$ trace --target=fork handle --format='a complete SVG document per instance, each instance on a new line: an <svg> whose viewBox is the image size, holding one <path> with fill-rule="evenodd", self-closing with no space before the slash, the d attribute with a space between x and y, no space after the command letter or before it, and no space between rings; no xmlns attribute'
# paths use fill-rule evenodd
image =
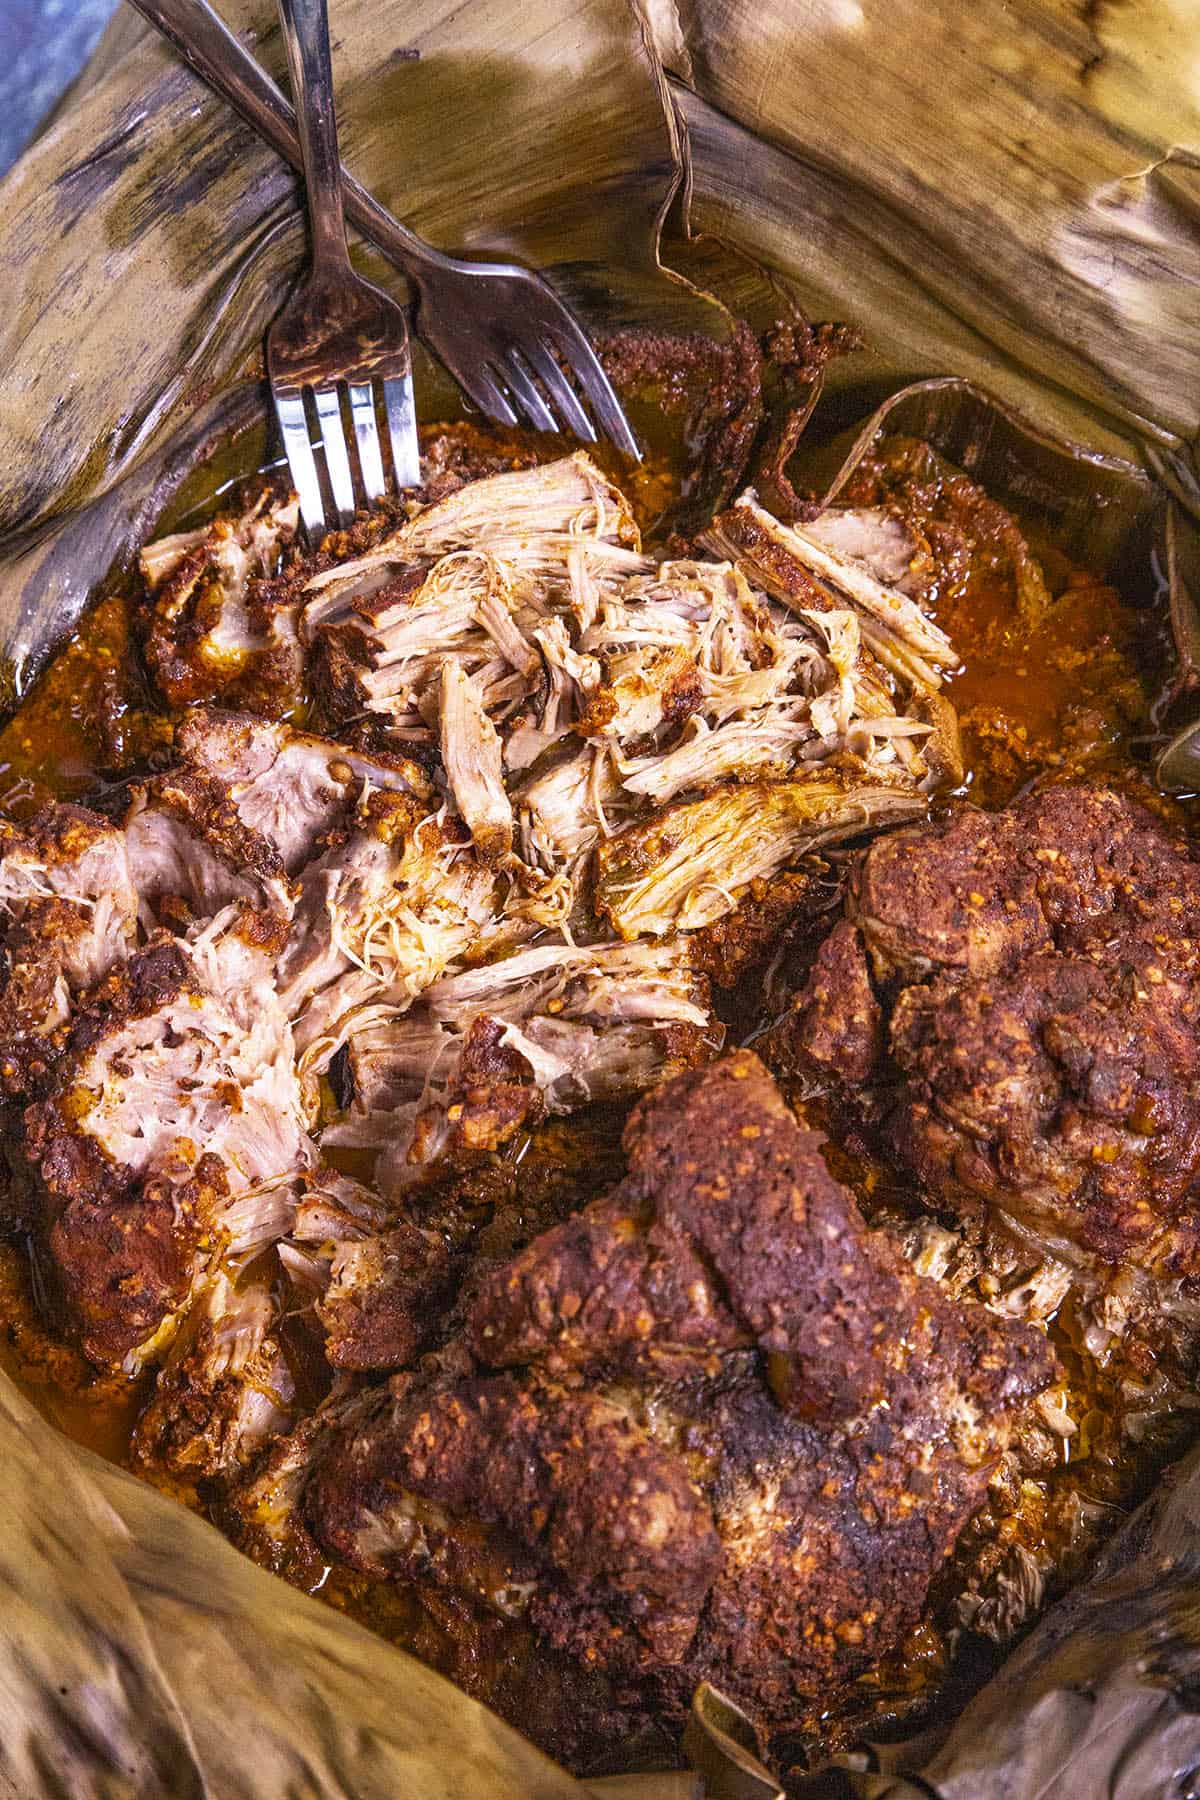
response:
<svg viewBox="0 0 1200 1800"><path fill-rule="evenodd" d="M338 276L349 265L349 258L341 185L341 167L334 101L327 0L278 0L290 71L310 214L314 273Z"/></svg>
<svg viewBox="0 0 1200 1800"><path fill-rule="evenodd" d="M136 10L161 32L205 84L228 103L294 168L303 171L303 159L295 112L272 79L206 0L129 0ZM341 185L347 214L357 228L413 279L419 289L424 272L456 266L455 261L427 244L383 207L345 168L341 169Z"/></svg>

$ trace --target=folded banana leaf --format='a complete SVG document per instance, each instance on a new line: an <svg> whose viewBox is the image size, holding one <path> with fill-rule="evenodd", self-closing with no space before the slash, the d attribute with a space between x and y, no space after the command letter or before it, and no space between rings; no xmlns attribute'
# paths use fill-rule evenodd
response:
<svg viewBox="0 0 1200 1800"><path fill-rule="evenodd" d="M1194 1793L1200 1762L1200 1547L1200 1456L1190 1455L1107 1548L1094 1574L1054 1609L965 1712L942 1749L921 1772L941 1800L969 1800L984 1791L994 1800L1024 1800L1028 1796L1108 1794L1114 1800L1141 1800L1141 1796Z"/></svg>
<svg viewBox="0 0 1200 1800"><path fill-rule="evenodd" d="M692 157L692 227L728 237L795 280L812 316L852 316L889 369L970 374L1041 421L1098 446L1098 421L1127 437L1193 441L1200 426L1200 393L1195 380L1200 170L1194 63L1195 10L1174 0L1140 0L1136 6L1082 6L1044 0L980 0L968 7L931 6L927 0L659 0L652 10L660 54L673 77Z"/></svg>
<svg viewBox="0 0 1200 1800"><path fill-rule="evenodd" d="M365 1631L253 1566L198 1517L57 1434L0 1374L0 1758L0 1792L29 1800L45 1795L162 1797L352 1795L358 1800L392 1800L398 1794L453 1800L462 1795L569 1800L587 1792L502 1722L414 1660L391 1652Z"/></svg>
<svg viewBox="0 0 1200 1800"><path fill-rule="evenodd" d="M802 345L808 318L845 320L866 345L855 357L794 359L781 425L749 472L784 480L796 432L816 408L804 482L827 500L882 432L923 434L1002 497L1046 518L1080 560L1112 573L1159 558L1180 652L1172 721L1182 727L1200 676L1200 558L1194 448L1200 417L1200 131L1191 0L1079 6L1076 0L753 0L475 0L448 10L420 0L332 0L345 159L388 206L445 249L510 252L545 267L597 326L701 333L746 352L779 319ZM263 446L262 330L298 265L304 240L295 179L141 27L124 19L107 38L84 89L0 188L0 644L6 700L17 698L108 573L236 432L252 467ZM251 1566L201 1521L58 1436L0 1374L0 1787L17 1795L557 1795L585 1791L483 1710L413 1661ZM977 1701L922 1777L941 1795L1162 1794L1200 1755L1194 1712L1200 1583L1188 1543L1200 1503L1200 1467L1193 1462L1115 1545L1101 1573L1055 1610ZM689 1741L713 1796L773 1792L730 1711L703 1696ZM223 12L279 79L284 61L272 0L228 0ZM1172 786L1200 788L1200 758L1185 728L1161 764ZM419 366L419 403L427 417L449 403L435 369ZM693 1784L668 1775L619 1792L673 1800ZM403 294L403 282L367 253L362 266Z"/></svg>

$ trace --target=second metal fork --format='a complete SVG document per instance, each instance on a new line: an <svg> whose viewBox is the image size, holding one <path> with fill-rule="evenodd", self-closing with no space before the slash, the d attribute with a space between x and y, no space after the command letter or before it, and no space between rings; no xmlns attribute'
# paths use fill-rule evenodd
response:
<svg viewBox="0 0 1200 1800"><path fill-rule="evenodd" d="M311 226L312 270L268 330L267 363L272 395L305 527L312 537L325 525L324 507L306 414L305 391L311 390L324 449L329 485L338 522L347 523L355 510L355 486L342 415L341 387L346 387L363 495L370 502L387 491L376 408L380 398L386 418L396 482L401 489L420 481L409 337L404 311L386 293L355 274L349 260L334 102L326 0L279 0L296 108Z"/></svg>
<svg viewBox="0 0 1200 1800"><path fill-rule="evenodd" d="M544 277L518 264L457 258L435 249L398 221L343 167L342 190L350 221L411 281L417 300L417 333L458 384L467 400L489 419L501 425L525 424L546 431L569 431L588 442L602 433L631 460L641 460L638 443L617 394L580 322ZM303 164L293 111L258 61L226 27L207 0L129 0L162 33L209 86L228 101L294 168Z"/></svg>

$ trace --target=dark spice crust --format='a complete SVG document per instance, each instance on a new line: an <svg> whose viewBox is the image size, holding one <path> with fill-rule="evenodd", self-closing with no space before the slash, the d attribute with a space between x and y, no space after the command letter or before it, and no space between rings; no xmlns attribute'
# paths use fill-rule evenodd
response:
<svg viewBox="0 0 1200 1800"><path fill-rule="evenodd" d="M334 1260L330 1286L316 1304L316 1313L326 1333L324 1354L333 1367L344 1369L392 1369L409 1365L433 1332L451 1298L464 1262L442 1235L402 1219L382 1235L351 1246Z"/></svg>
<svg viewBox="0 0 1200 1800"><path fill-rule="evenodd" d="M899 1081L879 1093L884 1130L936 1203L969 1210L989 1200L1045 1233L1070 1239L1088 1256L1114 1265L1133 1253L1145 1265L1164 1263L1180 1274L1200 1266L1200 1251L1187 1208L1200 1180L1200 938L1200 870L1188 845L1146 809L1112 789L1062 785L1034 794L1001 815L967 814L878 842L866 853L851 884L850 904L889 999L888 1048Z"/></svg>
<svg viewBox="0 0 1200 1800"><path fill-rule="evenodd" d="M685 541L734 495L743 478L763 417L763 359L759 343L750 328L740 321L724 344L702 334L673 334L631 328L598 336L597 346L612 381L625 396L653 392L655 404L667 415L684 417L688 444L698 448L697 464L686 499L669 520L674 540Z"/></svg>
<svg viewBox="0 0 1200 1800"><path fill-rule="evenodd" d="M67 1037L69 1001L93 983L113 957L121 955L133 935L135 896L127 881L124 848L110 822L88 808L64 804L40 810L24 827L0 819L0 859L12 858L16 869L0 951L0 1091L13 1099L29 1097L44 1086ZM97 927L97 900L112 905L106 923ZM38 869L51 893L37 893ZM8 887L8 869L0 877Z"/></svg>
<svg viewBox="0 0 1200 1800"><path fill-rule="evenodd" d="M784 1019L770 1032L767 1061L796 1075L809 1076L818 1083L856 1086L866 1081L876 1068L884 1049L883 1013L873 987L859 932L849 920L841 919L819 948L807 980Z"/></svg>
<svg viewBox="0 0 1200 1800"><path fill-rule="evenodd" d="M211 568L208 545L202 544L187 552L146 605L143 652L151 677L170 706L182 706L210 696L223 685L218 677L196 661L196 650L220 619L224 603L223 588Z"/></svg>
<svg viewBox="0 0 1200 1800"><path fill-rule="evenodd" d="M190 978L186 955L174 940L163 938L135 955L94 989L68 1032L55 1091L25 1109L23 1158L40 1194L37 1240L45 1260L45 1278L67 1328L95 1363L115 1368L182 1304L189 1290L197 1253L228 1187L221 1159L204 1153L193 1168L182 1163L141 1182L109 1158L93 1137L76 1130L71 1111L76 1101L69 1070L78 1059L131 1018L150 1013L180 995Z"/></svg>
<svg viewBox="0 0 1200 1800"><path fill-rule="evenodd" d="M721 552L735 556L744 573L755 580L765 591L786 596L799 607L818 612L831 610L835 603L802 562L782 547L746 507L734 506L716 516L709 529L719 539Z"/></svg>
<svg viewBox="0 0 1200 1800"><path fill-rule="evenodd" d="M702 1346L715 1351L749 1339L768 1355L773 1388L786 1409L807 1418L844 1422L887 1399L887 1430L899 1434L928 1429L951 1387L969 1407L1008 1406L1049 1384L1055 1367L1042 1335L1023 1327L1007 1328L983 1309L954 1304L935 1283L916 1277L885 1239L868 1232L852 1198L828 1173L818 1135L799 1126L757 1057L744 1050L663 1086L636 1107L624 1134L630 1174L616 1195L536 1241L484 1288L471 1319L471 1339L477 1354L495 1365L550 1356L585 1367L637 1354L648 1340L664 1349Z"/></svg>
<svg viewBox="0 0 1200 1800"><path fill-rule="evenodd" d="M1022 1401L1052 1380L1055 1366L1042 1334L953 1301L865 1228L852 1199L827 1172L816 1135L801 1129L755 1057L744 1050L703 1071L678 1077L639 1104L626 1132L627 1177L613 1193L555 1225L480 1276L463 1337L446 1343L325 1446L302 1507L311 1536L358 1569L439 1585L506 1616L525 1616L549 1643L615 1679L647 1682L667 1714L681 1714L697 1681L710 1678L779 1727L830 1695L893 1645L918 1616L930 1581L981 1499Z"/></svg>
<svg viewBox="0 0 1200 1800"><path fill-rule="evenodd" d="M276 848L260 833L244 824L226 786L217 778L185 764L154 780L148 789L151 801L184 821L233 870L254 876L263 881L285 879L287 874Z"/></svg>
<svg viewBox="0 0 1200 1800"><path fill-rule="evenodd" d="M772 378L767 389L767 421L753 458L752 479L763 505L785 522L816 516L819 505L800 498L785 471L820 395L825 369L831 361L864 348L862 338L849 326L827 322L816 324L794 319L777 323L763 338L764 355Z"/></svg>
<svg viewBox="0 0 1200 1800"><path fill-rule="evenodd" d="M191 1170L165 1171L121 1198L109 1197L101 1182L99 1199L77 1191L65 1204L47 1234L49 1274L68 1327L90 1359L102 1367L114 1368L155 1334L188 1297L199 1250L228 1189L224 1165L218 1157L206 1155ZM43 1180L56 1193L85 1184L88 1173L84 1160L52 1152L42 1166Z"/></svg>
<svg viewBox="0 0 1200 1800"><path fill-rule="evenodd" d="M1051 947L1050 931L1039 898L1039 871L1028 829L1014 814L992 815L963 811L939 827L904 829L881 840L854 870L848 910L862 920L872 962L880 980L914 980L941 968L987 979L1025 954Z"/></svg>
<svg viewBox="0 0 1200 1800"><path fill-rule="evenodd" d="M395 1505L397 1485L458 1517L501 1526L555 1573L556 1580L533 1598L531 1615L553 1643L607 1664L635 1668L646 1660L676 1662L690 1641L721 1555L710 1512L677 1460L658 1448L617 1408L588 1392L571 1393L501 1375L467 1380L446 1391L402 1397L378 1421L325 1458L307 1495L306 1510L321 1539L355 1566L379 1573L421 1574L433 1558L453 1555L455 1527L430 1515L406 1548L373 1555L362 1521L364 1512L386 1517ZM527 1569L505 1571L519 1580Z"/></svg>
<svg viewBox="0 0 1200 1800"><path fill-rule="evenodd" d="M14 849L40 854L48 863L67 864L78 862L89 850L102 845L112 834L112 824L101 814L86 806L64 802L41 808L28 822L19 824L7 819L0 819L0 848L5 854Z"/></svg>
<svg viewBox="0 0 1200 1800"><path fill-rule="evenodd" d="M10 923L3 943L3 973L0 983L0 1087L8 1098L28 1097L44 1085L67 1035L67 1021L58 1017L64 964L77 944L91 932L89 922L76 905L56 898L28 902L21 916Z"/></svg>
<svg viewBox="0 0 1200 1800"><path fill-rule="evenodd" d="M879 1662L917 1622L931 1581L985 1495L989 1469L966 1467L947 1443L935 1445L921 1457L897 1455L878 1435L879 1414L862 1435L827 1430L781 1415L759 1383L744 1381L717 1398L711 1427L721 1446L720 1471L713 1485L713 1508L723 1548L722 1566L708 1597L696 1639L680 1673L664 1683L665 1695L682 1713L698 1680L707 1679L742 1701L769 1729L781 1729L837 1699L860 1672Z"/></svg>
<svg viewBox="0 0 1200 1800"><path fill-rule="evenodd" d="M177 998L193 979L188 953L177 940L164 933L151 941L125 963L115 968L94 988L76 1014L67 1041L67 1050L74 1056L80 1056L131 1019L147 1015Z"/></svg>
<svg viewBox="0 0 1200 1800"><path fill-rule="evenodd" d="M664 1223L628 1184L539 1238L485 1282L468 1324L472 1347L481 1361L500 1366L538 1362L554 1372L597 1366L687 1370L689 1360L752 1342L752 1336L725 1302L701 1252L670 1223Z"/></svg>
<svg viewBox="0 0 1200 1800"><path fill-rule="evenodd" d="M288 941L290 921L285 911L269 907L259 907L246 902L237 902L238 914L234 934L247 945L261 950L273 958L279 955Z"/></svg>
<svg viewBox="0 0 1200 1800"><path fill-rule="evenodd" d="M756 877L742 894L736 907L713 923L692 934L690 941L693 966L708 976L716 988L730 990L760 970L779 950L789 930L827 908L834 887L827 868L813 857L810 867L788 871L768 881Z"/></svg>
<svg viewBox="0 0 1200 1800"><path fill-rule="evenodd" d="M307 674L313 699L315 722L322 731L336 735L360 720L369 708L369 699L362 677L366 666L365 657L370 641L355 623L319 627L310 648Z"/></svg>
<svg viewBox="0 0 1200 1800"><path fill-rule="evenodd" d="M411 1156L415 1163L425 1161L434 1142L441 1146L437 1153L451 1162L501 1148L524 1125L536 1123L543 1110L542 1097L526 1057L504 1044L505 1024L486 1015L473 1020L466 1033L454 1084L443 1100L416 1118Z"/></svg>

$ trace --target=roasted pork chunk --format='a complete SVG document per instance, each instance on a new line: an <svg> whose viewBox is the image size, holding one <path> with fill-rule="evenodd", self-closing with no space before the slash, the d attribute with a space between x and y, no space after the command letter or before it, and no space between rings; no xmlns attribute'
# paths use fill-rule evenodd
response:
<svg viewBox="0 0 1200 1800"><path fill-rule="evenodd" d="M133 1445L139 1466L212 1495L245 1544L302 1580L328 1559L419 1584L426 1603L530 1633L619 1708L655 1695L677 1721L697 1681L709 1677L779 1727L851 1681L908 1630L1032 1400L1056 1374L1043 1332L957 1300L872 1230L752 1053L720 1056L743 976L778 960L782 931L835 905L839 881L814 853L921 817L956 756L952 709L938 688L956 657L913 584L921 546L882 508L786 529L746 495L693 557L647 555L625 496L582 452L548 464L447 473L306 552L289 544L294 515L273 501L145 552L144 646L151 676L174 708L172 753L105 798L118 822L62 807L0 845L0 897L11 1019L3 1069L15 1130L14 1192L59 1318L100 1368L156 1375ZM904 881L884 878L871 927L865 872L857 905L817 954L798 1023L811 1077L871 1078L887 1042L899 1054L897 989L950 967L954 919L921 900L922 949L904 926ZM970 955L996 975L1011 945L1052 954L1054 929L1003 872ZM598 1167L566 1166L588 1132Z"/></svg>
<svg viewBox="0 0 1200 1800"><path fill-rule="evenodd" d="M173 1355L171 1379L212 1383L211 1333L248 1341L234 1262L281 1239L345 1367L405 1359L423 1334L402 1321L451 1278L457 1252L430 1239L405 1196L440 1170L494 1155L543 1117L628 1098L715 1055L723 1040L705 974L712 930L730 947L763 935L766 890L791 892L789 866L812 848L924 810L932 674L889 674L868 644L882 630L937 669L953 660L940 634L907 595L882 583L900 551L878 520L810 544L778 528L773 571L794 552L838 577L819 594L754 586L752 563L647 558L626 500L585 454L419 490L306 556L290 548L295 512L265 493L243 513L147 547L145 641L151 673L174 704L239 695L259 713L192 706L174 724L174 761L131 786L119 825L64 807L7 836L0 862L10 1023L1 1049L7 1091L29 1101L16 1210L32 1221L67 1316L96 1360L133 1366L166 1353L190 1306L199 1309ZM390 1215L332 1237L328 1255L290 1227L316 1160L310 1131L330 1118L324 1076L338 1056L344 1112L328 1126L329 1145L369 1154ZM354 743L312 735L277 720L304 664L330 668L334 643L358 713ZM737 514L761 535L777 528L748 498ZM394 1296L386 1330L364 1295Z"/></svg>
<svg viewBox="0 0 1200 1800"><path fill-rule="evenodd" d="M221 1256L243 1257L272 1243L291 1224L292 1185L312 1160L312 1146L304 1131L290 1029L275 994L269 954L260 946L257 917L229 908L190 943L162 937L138 951L93 991L72 1025L49 1092L25 1113L25 1158L42 1198L41 1229L65 1308L89 1354L102 1363L133 1368L164 1347L203 1270Z"/></svg>
<svg viewBox="0 0 1200 1800"><path fill-rule="evenodd" d="M7 1094L22 1094L43 1078L58 1052L77 999L128 957L136 943L138 896L130 874L126 842L107 820L80 807L63 806L41 813L25 828L0 821L0 904L6 924L3 942L4 969L0 994L0 1083Z"/></svg>
<svg viewBox="0 0 1200 1800"><path fill-rule="evenodd" d="M221 516L212 525L158 539L143 549L139 563L149 596L145 613L145 655L149 670L168 702L177 705L215 697L240 684L254 682L259 694L283 708L298 685L301 662L295 627L295 607L275 606L267 578L274 574L281 552L294 538L299 512L294 498L282 502L264 489L239 517Z"/></svg>
<svg viewBox="0 0 1200 1800"><path fill-rule="evenodd" d="M171 1347L151 1400L139 1419L133 1447L136 1462L183 1476L221 1476L241 1467L294 1423L297 1408L295 1382L279 1338L277 1308L266 1279L235 1281L219 1269L196 1297Z"/></svg>
<svg viewBox="0 0 1200 1800"><path fill-rule="evenodd" d="M435 792L426 774L409 759L392 756L367 756L346 745L244 715L235 715L208 709L190 712L177 733L177 748L184 768L193 769L220 785L244 830L259 834L292 877L311 860L324 840L349 821L364 790L395 792L428 802Z"/></svg>
<svg viewBox="0 0 1200 1800"><path fill-rule="evenodd" d="M591 1103L637 1094L674 1069L703 1060L720 1046L724 1031L713 1016L706 978L694 968L687 938L665 946L603 942L585 946L538 945L435 981L403 1017L364 1024L350 1042L349 1064L355 1092L354 1105L327 1134L329 1143L383 1151L375 1177L386 1192L396 1193L438 1158L496 1149L525 1123Z"/></svg>
<svg viewBox="0 0 1200 1800"><path fill-rule="evenodd" d="M1107 1279L1129 1264L1179 1279L1198 1266L1190 1202L1200 1170L1200 960L1193 925L1200 899L1200 870L1188 845L1146 809L1121 793L1094 787L1058 786L1030 796L999 816L969 813L882 840L861 859L852 878L846 919L835 927L775 1044L784 1067L825 1084L867 1077L885 1045L890 1066L873 1102L884 1138L912 1168L933 1204L969 1215L982 1206L1055 1256Z"/></svg>
<svg viewBox="0 0 1200 1800"><path fill-rule="evenodd" d="M745 1051L668 1083L636 1108L625 1137L629 1173L615 1192L541 1235L482 1279L463 1335L324 1443L302 1505L312 1535L358 1568L444 1584L479 1603L528 1618L553 1644L613 1673L651 1678L679 1705L703 1675L755 1707L797 1709L823 1685L849 1679L914 1621L928 1584L980 1499L1022 1403L1053 1380L1054 1361L1040 1332L953 1302L864 1224L852 1199L827 1172L817 1137L799 1126L755 1056Z"/></svg>

